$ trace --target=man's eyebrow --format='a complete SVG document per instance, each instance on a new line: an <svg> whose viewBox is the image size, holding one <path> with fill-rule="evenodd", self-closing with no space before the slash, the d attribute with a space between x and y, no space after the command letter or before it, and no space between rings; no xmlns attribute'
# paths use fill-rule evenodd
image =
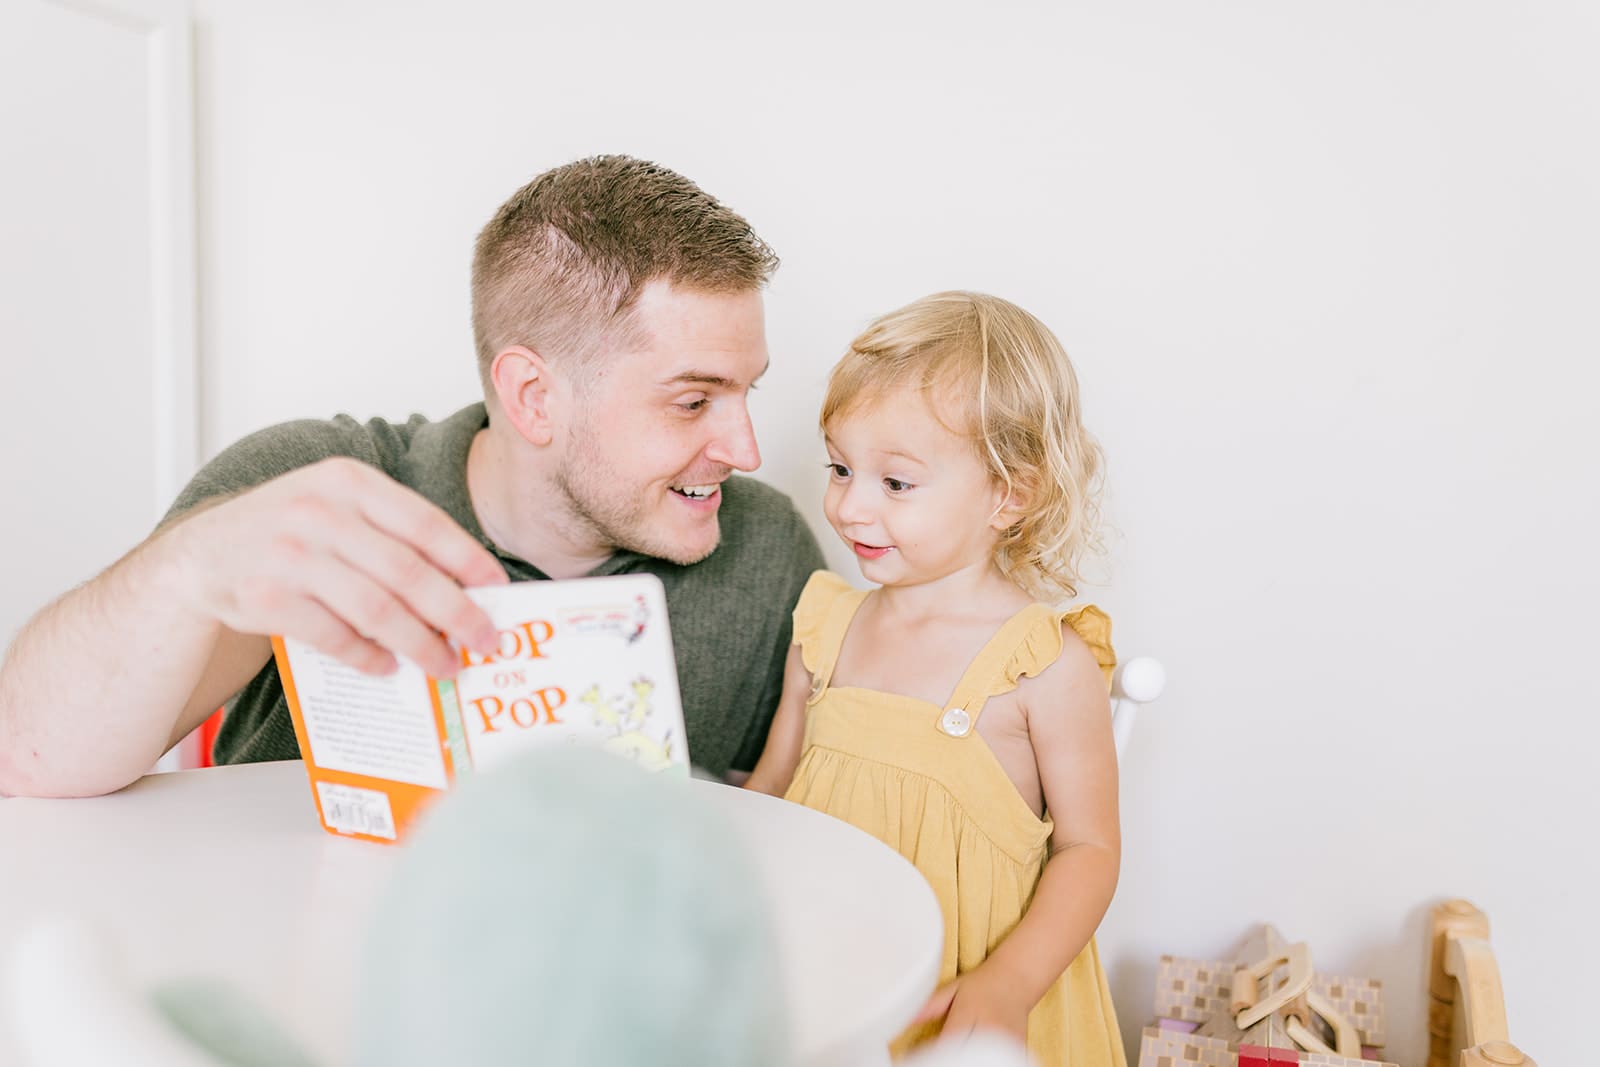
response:
<svg viewBox="0 0 1600 1067"><path fill-rule="evenodd" d="M683 384L698 384L730 389L739 387L740 383L721 375L693 370L687 370L662 381L661 384L668 387ZM751 384L760 379L770 367L770 360L757 375Z"/></svg>

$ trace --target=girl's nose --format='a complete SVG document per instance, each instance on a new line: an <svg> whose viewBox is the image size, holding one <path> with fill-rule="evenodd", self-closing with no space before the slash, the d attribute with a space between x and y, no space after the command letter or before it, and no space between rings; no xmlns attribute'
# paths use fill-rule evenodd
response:
<svg viewBox="0 0 1600 1067"><path fill-rule="evenodd" d="M853 525L864 525L872 520L870 505L860 481L853 481L845 487L838 505L838 514L841 522Z"/></svg>

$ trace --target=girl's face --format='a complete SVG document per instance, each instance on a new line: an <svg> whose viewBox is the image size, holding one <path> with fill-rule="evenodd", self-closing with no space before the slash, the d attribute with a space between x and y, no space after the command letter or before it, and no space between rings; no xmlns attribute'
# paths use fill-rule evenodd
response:
<svg viewBox="0 0 1600 1067"><path fill-rule="evenodd" d="M865 578L884 586L924 584L962 571L990 566L999 534L1015 517L1001 510L1005 489L988 478L971 442L944 427L919 391L904 387L855 407L830 423L825 432L830 478L824 501L825 515L834 529L855 554Z"/></svg>

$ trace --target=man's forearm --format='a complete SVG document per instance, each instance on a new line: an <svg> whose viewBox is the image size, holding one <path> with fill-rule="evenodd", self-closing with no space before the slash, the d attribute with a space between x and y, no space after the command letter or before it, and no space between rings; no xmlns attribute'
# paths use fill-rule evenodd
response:
<svg viewBox="0 0 1600 1067"><path fill-rule="evenodd" d="M224 628L195 610L180 524L156 535L96 578L49 605L18 634L0 670L0 793L31 795L92 795L116 790L147 771L171 743Z"/></svg>

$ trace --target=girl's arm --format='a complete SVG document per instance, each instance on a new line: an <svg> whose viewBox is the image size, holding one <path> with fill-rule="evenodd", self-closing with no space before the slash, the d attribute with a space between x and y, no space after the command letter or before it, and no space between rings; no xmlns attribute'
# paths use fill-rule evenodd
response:
<svg viewBox="0 0 1600 1067"><path fill-rule="evenodd" d="M806 706L812 682L811 674L803 664L799 644L792 644L787 655L783 683L779 701L763 752L743 787L782 797L791 783L800 758L804 734Z"/></svg>
<svg viewBox="0 0 1600 1067"><path fill-rule="evenodd" d="M1120 864L1117 764L1106 683L1091 651L1068 629L1061 657L1037 678L1023 681L1021 691L1046 806L1054 821L1050 855L1027 912L1016 927L982 965L943 989L925 1009L924 1017L937 1017L947 1004L946 1033L958 1034L975 1028L996 1027L1024 1034L1028 1012L1087 945L1112 899Z"/></svg>

